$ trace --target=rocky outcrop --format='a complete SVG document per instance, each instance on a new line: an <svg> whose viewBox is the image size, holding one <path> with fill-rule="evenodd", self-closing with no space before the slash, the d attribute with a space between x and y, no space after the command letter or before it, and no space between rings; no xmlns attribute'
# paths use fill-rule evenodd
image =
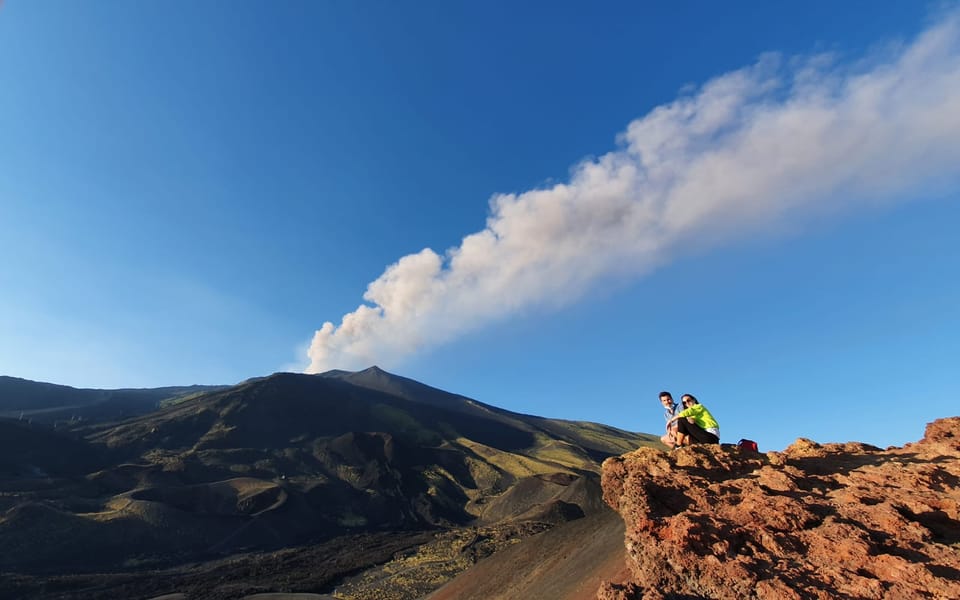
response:
<svg viewBox="0 0 960 600"><path fill-rule="evenodd" d="M627 600L661 598L755 598L775 600L810 598L960 598L960 416L929 423L923 441L885 450L859 443L823 444L800 438L783 452L761 454L732 447L692 446L668 453L647 447L604 462L602 477L604 500L624 518L629 581L603 583L597 595L600 600Z"/></svg>

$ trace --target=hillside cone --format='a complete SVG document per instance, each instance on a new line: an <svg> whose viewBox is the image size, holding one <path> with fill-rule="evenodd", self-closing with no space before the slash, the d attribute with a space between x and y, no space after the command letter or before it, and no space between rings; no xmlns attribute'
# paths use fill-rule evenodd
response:
<svg viewBox="0 0 960 600"><path fill-rule="evenodd" d="M647 447L604 462L602 475L604 500L624 517L630 582L605 583L598 592L599 600L627 600L661 598L757 598L765 600L820 598L960 598L960 416L929 423L923 441L885 450L859 443L823 444L800 438L783 452L758 453L720 446L692 446L667 453Z"/></svg>

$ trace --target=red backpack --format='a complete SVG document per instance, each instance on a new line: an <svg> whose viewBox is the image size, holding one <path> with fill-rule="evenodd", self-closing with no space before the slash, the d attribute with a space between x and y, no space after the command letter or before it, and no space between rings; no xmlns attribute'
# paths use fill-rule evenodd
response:
<svg viewBox="0 0 960 600"><path fill-rule="evenodd" d="M737 444L738 447L745 450L749 450L754 452L758 452L758 447L757 442L747 439L741 439Z"/></svg>

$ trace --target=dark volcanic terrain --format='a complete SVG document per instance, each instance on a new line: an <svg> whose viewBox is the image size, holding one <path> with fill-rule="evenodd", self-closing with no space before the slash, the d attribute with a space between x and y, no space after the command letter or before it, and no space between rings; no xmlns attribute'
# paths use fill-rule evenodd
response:
<svg viewBox="0 0 960 600"><path fill-rule="evenodd" d="M152 412L165 403L183 399L217 389L223 389L227 386L186 386L139 389L79 389L67 386L33 381L7 376L0 376L0 418L11 418L31 422L51 424L70 424L86 420L100 421L118 419Z"/></svg>
<svg viewBox="0 0 960 600"><path fill-rule="evenodd" d="M228 387L134 390L133 397L4 378L0 386L0 405L19 414L0 423L0 540L0 597L100 598L157 596L175 592L198 598L232 598L265 591L331 593L344 598L419 598L479 560L522 539L582 517L605 513L599 486L599 464L604 458L657 442L655 437L628 433L601 425L519 415L373 368L355 373L336 371L321 375L277 374ZM122 403L124 418L103 406ZM59 417L85 407L100 407L64 419Z"/></svg>

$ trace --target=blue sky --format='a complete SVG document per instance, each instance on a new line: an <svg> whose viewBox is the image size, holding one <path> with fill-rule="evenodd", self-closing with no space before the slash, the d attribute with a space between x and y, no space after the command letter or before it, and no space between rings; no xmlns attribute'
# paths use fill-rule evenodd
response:
<svg viewBox="0 0 960 600"><path fill-rule="evenodd" d="M0 6L0 373L82 387L129 387L234 382L280 370L361 368L370 364L518 412L603 422L630 430L657 432L663 427L656 392L693 393L716 414L725 442L751 436L765 449L782 448L801 435L819 441L861 440L883 446L917 440L930 419L956 414L960 383L960 253L957 248L960 147L957 4L893 2L720 3L605 3L603 10L580 3L320 2L147 2L45 3L11 0Z"/></svg>

